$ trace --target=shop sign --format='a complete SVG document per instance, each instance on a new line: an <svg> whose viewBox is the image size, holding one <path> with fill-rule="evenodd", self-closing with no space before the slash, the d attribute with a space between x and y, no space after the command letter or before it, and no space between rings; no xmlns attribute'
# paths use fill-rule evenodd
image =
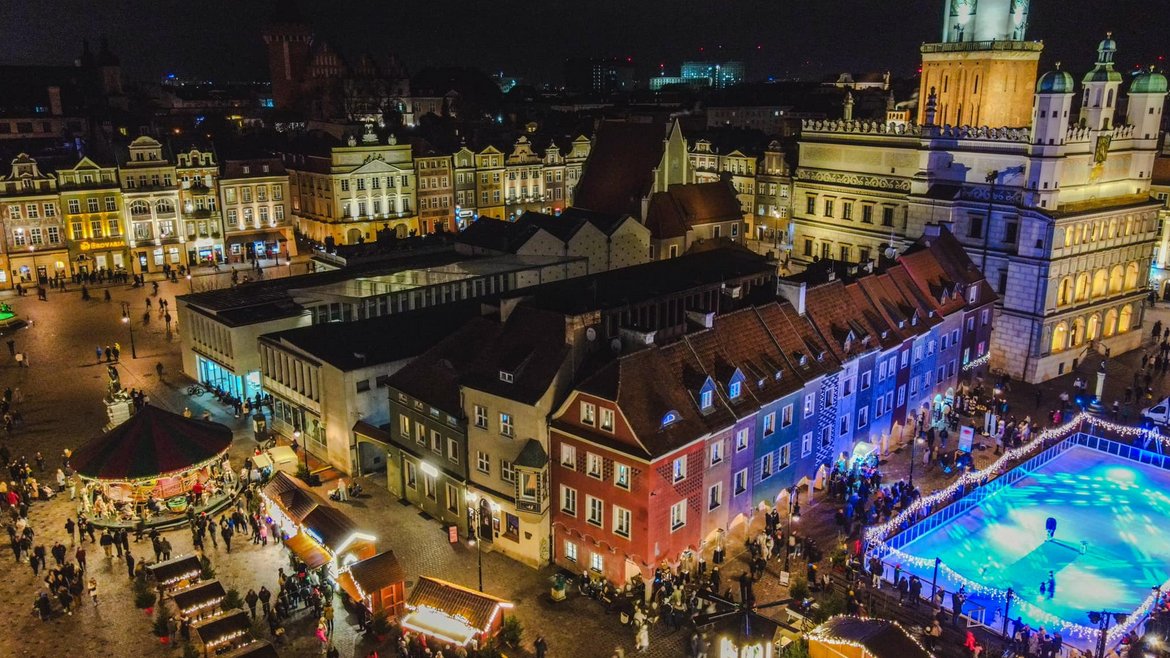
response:
<svg viewBox="0 0 1170 658"><path fill-rule="evenodd" d="M124 242L120 241L84 241L79 244L79 249L85 251L99 249L116 249L124 247Z"/></svg>

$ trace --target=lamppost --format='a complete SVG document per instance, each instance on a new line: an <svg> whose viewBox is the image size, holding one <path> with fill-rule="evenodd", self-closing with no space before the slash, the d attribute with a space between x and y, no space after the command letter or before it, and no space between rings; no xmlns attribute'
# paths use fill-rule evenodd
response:
<svg viewBox="0 0 1170 658"><path fill-rule="evenodd" d="M924 441L917 434L917 429L916 431L916 435L911 443L910 460L910 464L908 480L911 487L913 487L914 468L916 460L915 453L916 444Z"/></svg>
<svg viewBox="0 0 1170 658"><path fill-rule="evenodd" d="M800 518L800 507L797 498L797 492L798 490L796 485L792 485L788 490L789 494L787 535L791 543L793 524L799 522ZM791 550L786 549L785 554L785 568L787 569L791 555Z"/></svg>
<svg viewBox="0 0 1170 658"><path fill-rule="evenodd" d="M475 504L474 497L469 491L465 497L469 512L470 510L469 519L471 526L468 533L469 539L469 544L475 546L477 553L478 581L478 590L483 593L483 576L481 539L479 535L480 526L479 507Z"/></svg>
<svg viewBox="0 0 1170 658"><path fill-rule="evenodd" d="M136 350L133 329L133 324L131 321L129 313L129 303L125 301L121 302L122 310L122 316L121 320L123 324L127 326L129 330L130 341L132 357L136 359Z"/></svg>
<svg viewBox="0 0 1170 658"><path fill-rule="evenodd" d="M189 285L189 292L193 293L193 281L192 276L189 272L186 276L187 281Z"/></svg>

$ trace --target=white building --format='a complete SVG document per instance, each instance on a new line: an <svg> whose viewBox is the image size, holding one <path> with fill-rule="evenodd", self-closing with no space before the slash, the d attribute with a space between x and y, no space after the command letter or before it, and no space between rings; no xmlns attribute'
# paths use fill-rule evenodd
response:
<svg viewBox="0 0 1170 658"><path fill-rule="evenodd" d="M819 258L865 263L920 236L928 222L947 222L1001 296L991 355L992 366L1037 383L1068 371L1094 352L1118 354L1139 345L1142 311L1155 239L1159 204L1150 198L1150 183L1167 80L1160 73L1141 73L1130 86L1127 113L1118 114L1122 77L1112 65L1117 43L1109 38L1099 43L1097 61L1078 90L1068 72L1049 71L1034 84L1030 127L938 125L938 99L933 93L925 97L924 122L813 121L804 123L793 193L794 259L806 263ZM1014 94L987 94L978 101L990 105L1005 103ZM972 43L953 56L963 61L988 44ZM967 107L964 116L991 115ZM1017 75L1026 75L1028 63L1021 60ZM942 55L931 51L936 65Z"/></svg>

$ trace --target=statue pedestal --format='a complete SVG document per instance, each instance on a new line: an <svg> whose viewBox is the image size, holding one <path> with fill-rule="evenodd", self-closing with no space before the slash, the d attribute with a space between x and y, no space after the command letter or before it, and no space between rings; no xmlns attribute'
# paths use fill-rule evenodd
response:
<svg viewBox="0 0 1170 658"><path fill-rule="evenodd" d="M134 411L133 401L127 396L125 396L120 393L113 396L107 396L105 400L108 422L103 431L109 431L128 420L133 415Z"/></svg>

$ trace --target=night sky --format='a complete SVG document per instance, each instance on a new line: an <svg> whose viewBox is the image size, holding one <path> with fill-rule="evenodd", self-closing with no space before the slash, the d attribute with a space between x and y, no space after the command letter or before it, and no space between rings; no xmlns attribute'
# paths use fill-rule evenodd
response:
<svg viewBox="0 0 1170 658"><path fill-rule="evenodd" d="M630 56L647 75L664 63L669 74L676 74L680 60L716 57L747 60L749 77L815 77L848 70L858 72L891 69L895 75L912 75L918 63L918 44L938 39L944 0L428 0L408 3L389 0L299 0L302 11L330 41L351 40L351 46L382 54L395 51L412 72L429 65L471 65L524 77L533 82L560 82L562 58L577 56ZM0 63L65 63L74 60L84 37L108 36L130 80L153 80L170 71L181 77L227 80L266 79L267 72L260 32L276 0L0 0ZM1092 66L1095 44L1111 29L1119 44L1118 62L1123 69L1170 53L1170 0L1032 0L1029 37L1047 42L1043 67L1058 59L1078 75Z"/></svg>

